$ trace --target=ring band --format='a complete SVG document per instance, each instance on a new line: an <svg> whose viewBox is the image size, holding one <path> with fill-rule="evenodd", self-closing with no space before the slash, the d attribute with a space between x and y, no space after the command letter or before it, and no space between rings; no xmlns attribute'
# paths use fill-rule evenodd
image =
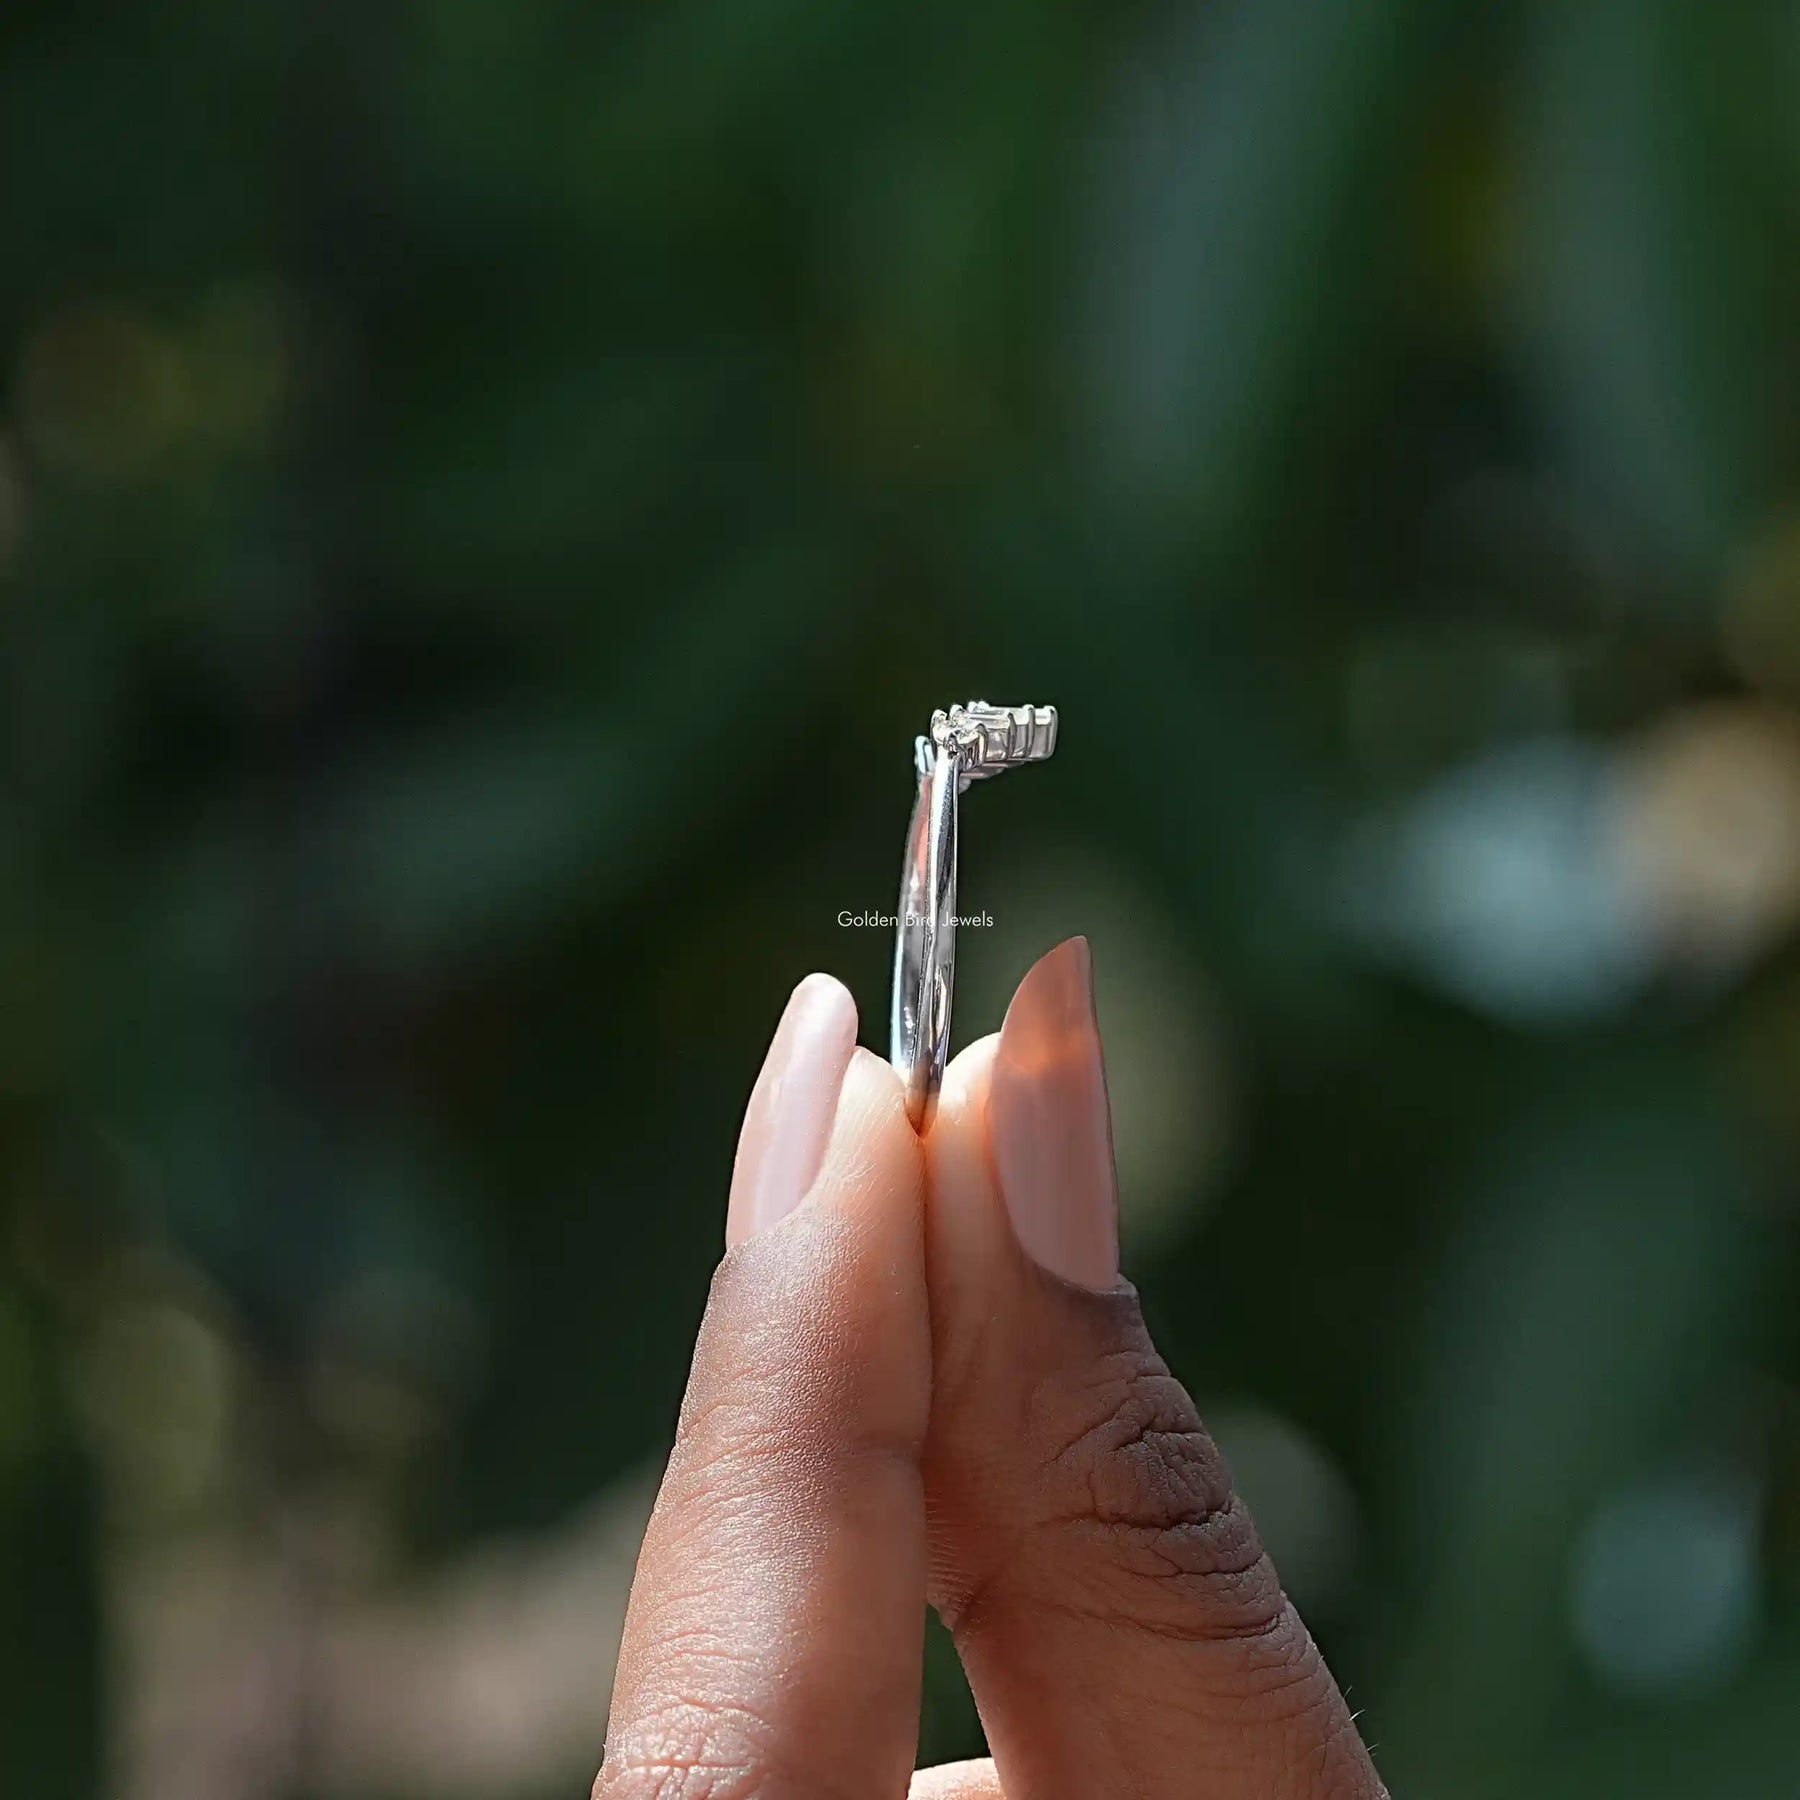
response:
<svg viewBox="0 0 1800 1800"><path fill-rule="evenodd" d="M890 1023L890 1059L903 1080L908 1117L917 1129L925 1129L932 1117L947 1058L955 970L957 865L960 797L971 783L1049 757L1055 750L1058 714L1053 706L996 707L977 701L933 713L929 733L916 738L914 752L917 791L903 857Z"/></svg>

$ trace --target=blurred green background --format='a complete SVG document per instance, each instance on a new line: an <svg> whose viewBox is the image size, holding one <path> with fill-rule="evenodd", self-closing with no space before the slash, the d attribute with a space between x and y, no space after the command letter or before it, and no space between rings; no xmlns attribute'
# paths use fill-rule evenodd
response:
<svg viewBox="0 0 1800 1800"><path fill-rule="evenodd" d="M0 1790L25 1800L527 1800L582 1793L597 1761L623 1588L713 1261L740 1108L788 987L813 966L845 977L882 1044L890 943L837 915L893 907L913 733L954 698L1056 702L1064 734L1052 768L971 796L964 849L961 1033L989 1031L1031 958L1072 929L1092 937L1118 1115L1128 1263L1402 1795L1793 1800L1800 1747L1800 9L1696 0L1218 0L1204 7L713 0L381 6L14 0L0 43ZM923 1755L975 1754L979 1727L944 1642L933 1638Z"/></svg>

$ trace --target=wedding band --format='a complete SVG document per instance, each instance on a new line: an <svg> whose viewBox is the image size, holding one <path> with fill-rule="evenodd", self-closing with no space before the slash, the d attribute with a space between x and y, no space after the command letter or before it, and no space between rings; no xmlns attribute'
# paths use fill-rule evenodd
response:
<svg viewBox="0 0 1800 1800"><path fill-rule="evenodd" d="M899 902L890 1027L890 1060L902 1078L909 1118L917 1130L930 1124L947 1057L955 963L959 799L971 783L1050 757L1055 748L1058 722L1054 706L995 707L982 700L933 712L928 734L916 738L914 752L917 792L905 846Z"/></svg>

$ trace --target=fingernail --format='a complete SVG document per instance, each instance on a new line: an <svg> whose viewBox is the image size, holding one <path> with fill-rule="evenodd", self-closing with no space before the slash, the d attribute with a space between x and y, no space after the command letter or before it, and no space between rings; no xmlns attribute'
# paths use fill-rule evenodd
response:
<svg viewBox="0 0 1800 1800"><path fill-rule="evenodd" d="M1039 1263L1059 1276L1092 1288L1109 1288L1118 1280L1117 1209L1110 1108L1092 989L1091 961L1087 939L1076 936L1042 957L1023 979L1006 1014L992 1071L988 1116L996 1170L1007 1210L1020 1243Z"/></svg>
<svg viewBox="0 0 1800 1800"><path fill-rule="evenodd" d="M820 1172L844 1077L856 1043L857 1015L853 999L841 983L824 974L811 974L799 984L786 1005L750 1099L739 1141L729 1201L726 1234L729 1248L784 1219L800 1202Z"/></svg>

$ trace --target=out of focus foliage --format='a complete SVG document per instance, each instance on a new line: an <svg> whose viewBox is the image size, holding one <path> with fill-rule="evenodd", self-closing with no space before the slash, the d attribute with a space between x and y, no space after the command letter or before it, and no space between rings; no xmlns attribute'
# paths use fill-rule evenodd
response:
<svg viewBox="0 0 1800 1800"><path fill-rule="evenodd" d="M1219 0L1201 8L647 0L605 7L14 0L0 20L0 1620L0 1791L41 1800L574 1793L598 1756L615 1611L719 1235L737 1114L787 987L813 965L850 980L878 1043L889 944L837 916L892 906L912 732L949 699L1054 700L1065 724L1055 765L970 802L963 895L996 924L965 942L961 1028L988 1030L1028 960L1068 929L1093 937L1117 1101L1130 1265L1402 1794L1792 1800L1800 1752L1800 298L1800 11L1694 0ZM973 1753L978 1727L935 1644L925 1753Z"/></svg>

